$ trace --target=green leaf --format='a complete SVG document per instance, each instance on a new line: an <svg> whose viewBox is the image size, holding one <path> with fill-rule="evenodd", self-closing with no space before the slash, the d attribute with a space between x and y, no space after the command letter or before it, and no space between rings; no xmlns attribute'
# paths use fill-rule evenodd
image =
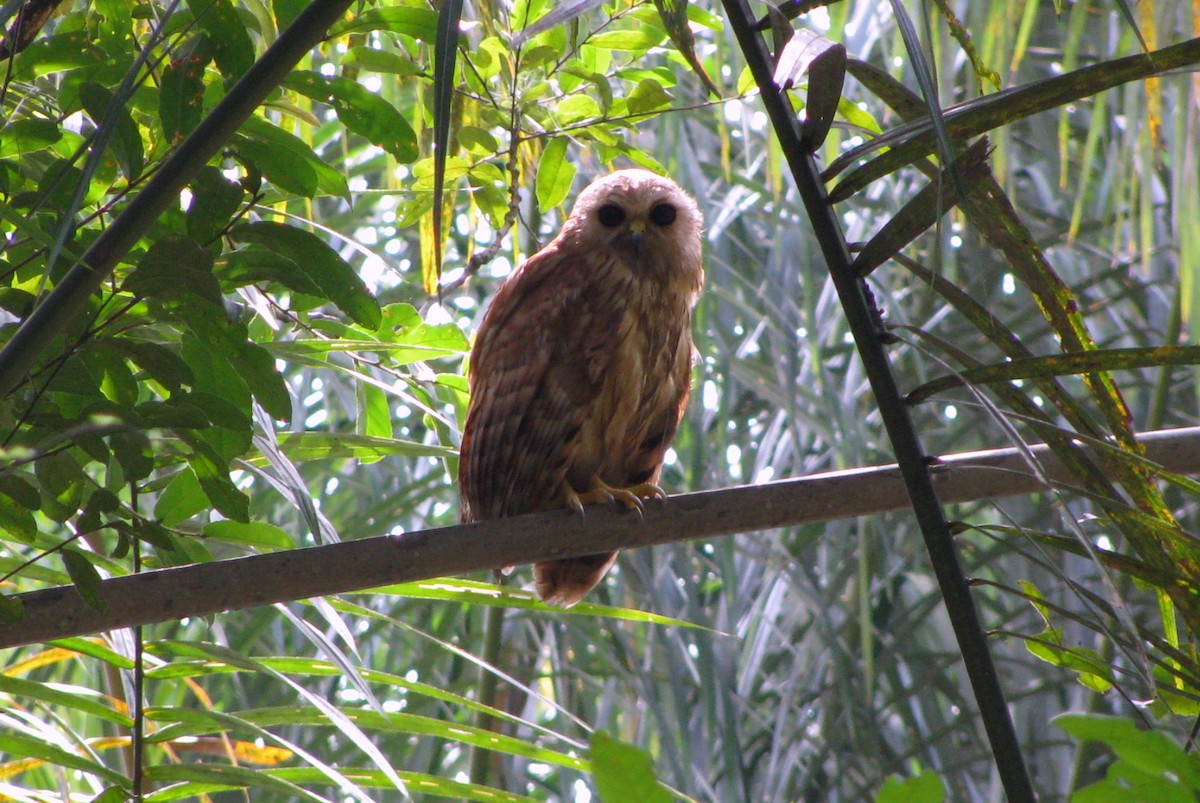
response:
<svg viewBox="0 0 1200 803"><path fill-rule="evenodd" d="M191 385L194 380L191 370L175 350L159 343L136 339L132 336L122 336L98 341L96 346L112 349L141 368L146 374L172 394L180 392L183 385ZM138 380L145 378L139 375Z"/></svg>
<svg viewBox="0 0 1200 803"><path fill-rule="evenodd" d="M234 6L227 0L188 0L188 5L195 17L197 25L207 34L212 46L213 54L221 73L228 79L237 80L253 65L255 58L254 45Z"/></svg>
<svg viewBox="0 0 1200 803"><path fill-rule="evenodd" d="M936 772L924 771L914 777L904 778L894 775L888 777L875 798L875 803L941 803L947 799L947 793L944 782Z"/></svg>
<svg viewBox="0 0 1200 803"><path fill-rule="evenodd" d="M296 545L290 535L279 527L261 522L243 522L224 520L207 524L203 530L204 536L250 546L271 549L291 549Z"/></svg>
<svg viewBox="0 0 1200 803"><path fill-rule="evenodd" d="M589 120L600 117L602 113L599 104L591 96L584 94L577 94L566 98L555 106L554 113L562 126L568 126L584 120ZM561 137L551 142L563 141Z"/></svg>
<svg viewBox="0 0 1200 803"><path fill-rule="evenodd" d="M77 68L97 66L105 60L105 52L90 41L87 31L76 30L57 34L34 42L22 52L21 57L16 60L16 71L13 78L25 80Z"/></svg>
<svg viewBox="0 0 1200 803"><path fill-rule="evenodd" d="M124 473L127 480L140 480L150 475L154 467L154 453L149 438L139 430L124 429L109 436L109 443Z"/></svg>
<svg viewBox="0 0 1200 803"><path fill-rule="evenodd" d="M229 223L237 212L244 194L243 187L228 179L214 166L204 166L188 186L192 196L186 215L187 234L194 240L203 244L214 240Z"/></svg>
<svg viewBox="0 0 1200 803"><path fill-rule="evenodd" d="M248 168L260 172L267 180L280 189L302 197L311 198L317 194L319 187L319 179L316 171L304 156L291 150L245 138L240 138L236 145L238 155Z"/></svg>
<svg viewBox="0 0 1200 803"><path fill-rule="evenodd" d="M643 52L661 43L666 37L666 31L645 25L636 30L616 31L605 31L591 37L587 40L587 44L598 49L624 51Z"/></svg>
<svg viewBox="0 0 1200 803"><path fill-rule="evenodd" d="M55 121L36 119L25 119L12 121L0 128L0 157L22 156L44 149L58 142L62 137L62 133Z"/></svg>
<svg viewBox="0 0 1200 803"><path fill-rule="evenodd" d="M377 30L384 30L412 37L429 44L435 43L438 17L437 12L426 8L401 6L397 7L373 8L335 25L329 31L330 37L337 37L350 33L365 33Z"/></svg>
<svg viewBox="0 0 1200 803"><path fill-rule="evenodd" d="M1141 772L1162 780L1169 780L1173 786L1185 788L1193 792L1200 792L1200 756L1186 753L1165 734L1154 730L1141 730L1133 720L1127 718L1096 714L1064 714L1053 718L1053 722L1077 740L1101 742L1109 747L1120 759Z"/></svg>
<svg viewBox="0 0 1200 803"><path fill-rule="evenodd" d="M655 778L651 759L648 753L637 747L619 741L598 730L593 736L589 755L595 780L597 796L602 803L623 803L627 801L638 801L642 803L671 803L672 797Z"/></svg>
<svg viewBox="0 0 1200 803"><path fill-rule="evenodd" d="M300 271L320 289L323 297L334 303L356 322L371 329L378 328L381 318L381 312L378 304L350 265L323 240L311 233L295 227L267 222L258 222L236 226L232 234L238 241L262 244L292 260Z"/></svg>
<svg viewBox="0 0 1200 803"><path fill-rule="evenodd" d="M672 98L670 94L666 92L658 81L648 78L639 81L635 88L627 97L627 106L629 114L644 114L670 105Z"/></svg>
<svg viewBox="0 0 1200 803"><path fill-rule="evenodd" d="M167 527L174 527L186 521L207 508L208 500L192 468L184 468L168 483L159 496L154 507L154 517Z"/></svg>
<svg viewBox="0 0 1200 803"><path fill-rule="evenodd" d="M177 145L197 126L202 116L204 89L203 74L205 68L212 59L211 48L206 37L200 36L192 39L179 49L163 71L159 97L158 115L168 144Z"/></svg>
<svg viewBox="0 0 1200 803"><path fill-rule="evenodd" d="M131 181L140 175L144 165L144 151L140 131L126 107L122 106L114 108L114 95L110 90L97 83L89 81L79 85L80 100L85 110L98 128L111 116L115 130L109 141L109 145L127 179Z"/></svg>
<svg viewBox="0 0 1200 803"><path fill-rule="evenodd" d="M212 272L213 253L191 238L182 236L169 236L154 243L139 261L137 267L126 279L125 289L138 295L156 299L172 306L207 305L224 317L224 298L219 284Z"/></svg>
<svg viewBox="0 0 1200 803"><path fill-rule="evenodd" d="M353 458L367 461L389 456L410 457L451 457L457 453L452 448L399 439L374 438L356 435L321 432L301 432L281 435L279 439L282 452L295 463L321 459ZM265 464L264 458L253 458L249 461L256 465Z"/></svg>
<svg viewBox="0 0 1200 803"><path fill-rule="evenodd" d="M106 604L99 598L98 594L102 584L102 580L94 565L83 553L72 547L64 547L61 552L64 566L76 590L88 606L100 612L107 610Z"/></svg>
<svg viewBox="0 0 1200 803"><path fill-rule="evenodd" d="M397 109L381 97L354 81L340 76L327 77L313 71L296 71L289 76L283 85L309 97L328 104L335 110L339 118L349 129L389 152L402 164L415 161L419 154L416 134L407 120Z"/></svg>
<svg viewBox="0 0 1200 803"><path fill-rule="evenodd" d="M285 149L300 157L317 176L317 188L319 193L336 196L349 200L349 191L346 175L325 162L305 141L258 116L252 116L242 123L239 133L242 138L239 142L252 141L278 149Z"/></svg>
<svg viewBox="0 0 1200 803"><path fill-rule="evenodd" d="M564 136L550 141L543 151L538 167L536 181L536 193L539 209L545 212L561 204L569 192L576 172L574 165L565 158L568 141Z"/></svg>
<svg viewBox="0 0 1200 803"><path fill-rule="evenodd" d="M13 539L26 544L32 544L38 532L36 521L31 509L21 504L5 493L0 493L0 532L4 537Z"/></svg>
<svg viewBox="0 0 1200 803"><path fill-rule="evenodd" d="M222 464L217 454L211 446L189 433L182 433L182 437L192 448L187 457L188 464L194 472L205 494L216 509L227 518L242 522L249 521L249 501L245 494L238 490L229 477L227 466Z"/></svg>

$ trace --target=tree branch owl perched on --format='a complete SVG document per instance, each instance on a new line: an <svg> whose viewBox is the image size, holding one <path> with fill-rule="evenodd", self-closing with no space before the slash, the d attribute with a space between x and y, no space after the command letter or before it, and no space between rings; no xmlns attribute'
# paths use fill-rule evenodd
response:
<svg viewBox="0 0 1200 803"><path fill-rule="evenodd" d="M470 362L470 402L462 443L459 473L463 521L483 520L615 500L640 509L643 499L666 495L657 485L662 463L689 399L692 360L691 311L702 285L701 242L702 217L695 201L673 182L644 170L630 168L596 180L583 191L557 237L518 268L499 290L479 329ZM566 607L576 603L601 580L616 558L616 552L535 564L535 588L544 601Z"/></svg>

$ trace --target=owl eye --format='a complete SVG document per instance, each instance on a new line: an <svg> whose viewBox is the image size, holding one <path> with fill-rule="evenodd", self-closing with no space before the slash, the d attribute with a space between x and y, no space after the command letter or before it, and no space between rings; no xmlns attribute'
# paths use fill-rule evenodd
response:
<svg viewBox="0 0 1200 803"><path fill-rule="evenodd" d="M670 225L675 221L677 214L676 208L672 204L663 203L652 208L649 215L651 221L660 226L665 227Z"/></svg>
<svg viewBox="0 0 1200 803"><path fill-rule="evenodd" d="M611 228L618 226L625 220L625 213L622 208L614 204L607 204L600 207L597 212L597 216L601 224L606 227Z"/></svg>

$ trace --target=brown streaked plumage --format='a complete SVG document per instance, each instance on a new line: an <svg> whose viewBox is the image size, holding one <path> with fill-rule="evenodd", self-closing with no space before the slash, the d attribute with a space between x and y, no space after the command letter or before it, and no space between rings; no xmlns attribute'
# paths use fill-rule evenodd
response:
<svg viewBox="0 0 1200 803"><path fill-rule="evenodd" d="M643 169L617 171L592 183L581 194L557 237L521 265L503 284L481 324L470 359L470 404L463 436L459 473L463 521L491 519L615 499L640 509L642 499L664 495L657 485L663 459L688 401L692 360L691 311L702 285L701 215L694 201L673 182ZM535 587L544 601L566 607L576 603L608 572L616 553L535 564Z"/></svg>

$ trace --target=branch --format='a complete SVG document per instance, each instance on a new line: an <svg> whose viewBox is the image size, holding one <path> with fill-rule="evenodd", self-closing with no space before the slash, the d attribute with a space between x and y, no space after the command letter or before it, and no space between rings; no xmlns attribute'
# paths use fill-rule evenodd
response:
<svg viewBox="0 0 1200 803"><path fill-rule="evenodd" d="M583 517L559 511L179 567L106 580L97 595L107 609L102 612L88 607L71 585L15 595L24 606L24 619L0 629L0 648L269 604L546 560L870 515L909 508L910 504L900 469L891 465L820 474L798 479L674 496L661 505L649 502L643 517L607 507L589 507ZM934 478L940 497L949 504L1031 493L1071 483L1071 475L1044 444L1022 449L1000 449L947 456L934 467ZM1174 473L1200 473L1200 427L1151 432L1140 436L1149 460Z"/></svg>

